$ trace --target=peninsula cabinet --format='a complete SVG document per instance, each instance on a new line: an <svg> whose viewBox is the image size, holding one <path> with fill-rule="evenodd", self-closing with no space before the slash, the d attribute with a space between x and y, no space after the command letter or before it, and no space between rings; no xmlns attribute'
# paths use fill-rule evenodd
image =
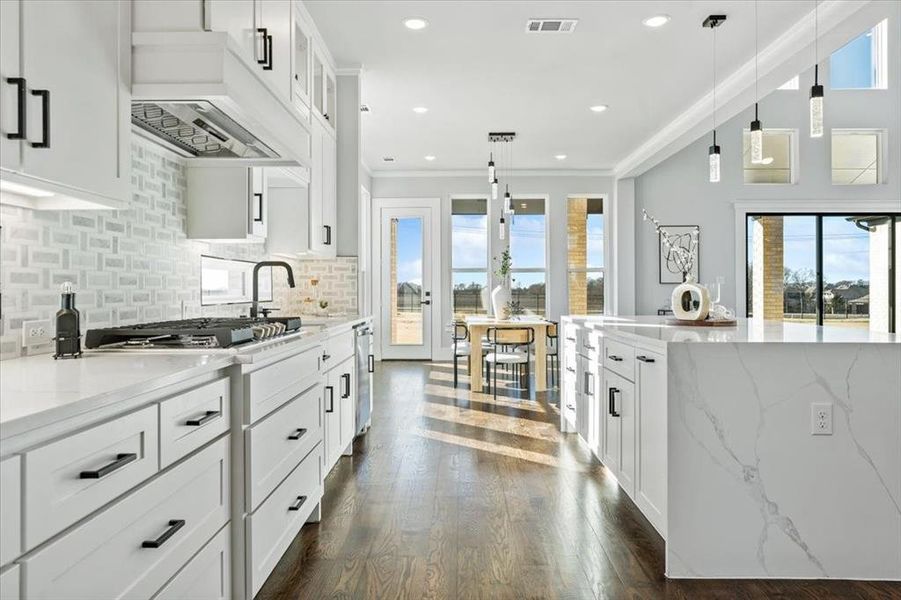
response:
<svg viewBox="0 0 901 600"><path fill-rule="evenodd" d="M637 400L636 433L637 455L634 498L637 505L662 535L665 535L666 528L667 440L667 366L666 355L639 349L636 353L636 390Z"/></svg>
<svg viewBox="0 0 901 600"><path fill-rule="evenodd" d="M2 201L38 209L124 208L130 194L131 2L123 0L85 0L77 2L59 2L50 0L4 1L0 3L0 149L0 177L3 181Z"/></svg>
<svg viewBox="0 0 901 600"><path fill-rule="evenodd" d="M605 399L603 427L603 451L601 460L613 473L620 485L630 497L634 498L636 454L636 412L634 383L613 372L605 373Z"/></svg>

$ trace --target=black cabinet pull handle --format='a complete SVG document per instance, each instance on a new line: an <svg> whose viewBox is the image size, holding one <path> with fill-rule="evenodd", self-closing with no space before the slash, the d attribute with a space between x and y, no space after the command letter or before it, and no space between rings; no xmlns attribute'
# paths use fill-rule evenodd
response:
<svg viewBox="0 0 901 600"><path fill-rule="evenodd" d="M341 396L342 400L350 397L351 388L350 383L350 373L346 373L341 376L343 385L345 386Z"/></svg>
<svg viewBox="0 0 901 600"><path fill-rule="evenodd" d="M288 440L298 440L302 437L307 433L307 429L301 428L297 428L295 432L288 436Z"/></svg>
<svg viewBox="0 0 901 600"><path fill-rule="evenodd" d="M253 219L254 222L263 222L263 193L253 193L253 196L257 202L254 212Z"/></svg>
<svg viewBox="0 0 901 600"><path fill-rule="evenodd" d="M325 388L329 395L329 406L325 412L330 413L334 412L334 386L326 386Z"/></svg>
<svg viewBox="0 0 901 600"><path fill-rule="evenodd" d="M79 476L80 479L99 479L119 469L136 460L137 460L137 453L118 453L116 459L116 460L96 470L82 471Z"/></svg>
<svg viewBox="0 0 901 600"><path fill-rule="evenodd" d="M266 45L266 54L267 62L265 66L263 66L263 70L273 70L273 63L272 65L273 58L273 53L272 49L273 45L273 35L266 35L265 41Z"/></svg>
<svg viewBox="0 0 901 600"><path fill-rule="evenodd" d="M26 139L26 130L27 126L26 111L27 102L26 101L26 79L21 77L10 77L5 80L8 84L17 86L17 131L13 133L8 133L7 138L12 140L21 139Z"/></svg>
<svg viewBox="0 0 901 600"><path fill-rule="evenodd" d="M615 394L620 392L619 388L611 387L608 393L608 411L611 416L616 417L622 416L616 411L615 404Z"/></svg>
<svg viewBox="0 0 901 600"><path fill-rule="evenodd" d="M268 28L257 28L257 33L262 34L263 50L263 59L257 59L257 63L263 65L265 70L265 65L269 63L269 59Z"/></svg>
<svg viewBox="0 0 901 600"><path fill-rule="evenodd" d="M34 148L50 148L50 94L49 90L41 90L35 89L31 91L32 95L41 97L42 101L42 138L41 142L32 142L31 145Z"/></svg>
<svg viewBox="0 0 901 600"><path fill-rule="evenodd" d="M323 225L325 237L324 245L332 245L332 229L330 225Z"/></svg>
<svg viewBox="0 0 901 600"><path fill-rule="evenodd" d="M185 424L187 426L201 426L214 419L221 416L221 411L216 411L208 410L203 417L192 419L187 420Z"/></svg>
<svg viewBox="0 0 901 600"><path fill-rule="evenodd" d="M326 361L330 359L331 357L331 355L327 354L323 354L322 359L324 361Z"/></svg>
<svg viewBox="0 0 901 600"><path fill-rule="evenodd" d="M575 411L576 408L575 405L571 404L567 404L566 407L566 408L570 410Z"/></svg>
<svg viewBox="0 0 901 600"><path fill-rule="evenodd" d="M294 504L290 505L288 508L289 511L298 511L303 505L306 502L307 498L306 496L298 496Z"/></svg>
<svg viewBox="0 0 901 600"><path fill-rule="evenodd" d="M180 529L186 524L185 520L179 519L173 519L168 522L168 529L155 540L147 540L142 542L142 548L159 548L168 540Z"/></svg>
<svg viewBox="0 0 901 600"><path fill-rule="evenodd" d="M620 362L624 359L623 358L615 355L608 355L608 358L613 361L616 362Z"/></svg>
<svg viewBox="0 0 901 600"><path fill-rule="evenodd" d="M640 356L636 356L636 359L642 362L649 363L654 363L655 359L642 355L638 355Z"/></svg>
<svg viewBox="0 0 901 600"><path fill-rule="evenodd" d="M566 340L572 342L576 342L576 338L574 337L566 337Z"/></svg>
<svg viewBox="0 0 901 600"><path fill-rule="evenodd" d="M374 356L375 355L371 354L367 357L369 362L368 369L369 373L374 373L375 367L375 363Z"/></svg>

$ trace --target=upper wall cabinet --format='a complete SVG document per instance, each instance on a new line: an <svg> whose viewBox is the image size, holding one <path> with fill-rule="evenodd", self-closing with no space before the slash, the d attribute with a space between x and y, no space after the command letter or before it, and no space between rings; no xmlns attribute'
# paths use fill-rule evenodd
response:
<svg viewBox="0 0 901 600"><path fill-rule="evenodd" d="M261 243L265 241L268 226L266 169L260 167L194 166L187 168L187 238L192 239L213 240L223 242L254 242Z"/></svg>
<svg viewBox="0 0 901 600"><path fill-rule="evenodd" d="M261 65L263 76L267 83L280 98L290 101L292 97L292 37L294 32L291 0L256 0L258 40L257 63Z"/></svg>
<svg viewBox="0 0 901 600"><path fill-rule="evenodd" d="M0 177L2 202L40 209L122 208L127 203L130 186L130 65L131 1L91 0L60 2L50 0L0 1L0 140Z"/></svg>
<svg viewBox="0 0 901 600"><path fill-rule="evenodd" d="M310 190L310 212L309 229L310 251L315 254L326 257L336 257L337 187L337 147L334 133L323 125L320 119L313 121L312 142L312 164Z"/></svg>
<svg viewBox="0 0 901 600"><path fill-rule="evenodd" d="M314 111L330 129L336 129L336 109L337 105L336 92L336 82L335 73L324 56L324 52L316 45L313 50L313 77L312 88Z"/></svg>

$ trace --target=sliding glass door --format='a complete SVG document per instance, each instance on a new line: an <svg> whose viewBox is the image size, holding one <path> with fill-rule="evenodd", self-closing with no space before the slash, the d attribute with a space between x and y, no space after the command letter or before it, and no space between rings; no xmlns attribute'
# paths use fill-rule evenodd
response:
<svg viewBox="0 0 901 600"><path fill-rule="evenodd" d="M758 214L747 216L747 304L749 317L863 328L886 332L897 330L899 279L897 269L899 258L899 215L777 214Z"/></svg>

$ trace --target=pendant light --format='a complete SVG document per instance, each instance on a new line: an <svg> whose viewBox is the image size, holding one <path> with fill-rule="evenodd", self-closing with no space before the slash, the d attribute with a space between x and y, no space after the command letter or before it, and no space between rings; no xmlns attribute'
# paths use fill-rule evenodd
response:
<svg viewBox="0 0 901 600"><path fill-rule="evenodd" d="M750 124L750 159L753 164L759 164L763 162L763 132L761 123L759 119L758 110L759 95L758 86L759 79L758 72L759 43L758 34L758 0L755 0L755 94L754 119Z"/></svg>
<svg viewBox="0 0 901 600"><path fill-rule="evenodd" d="M489 183L496 183L495 171L496 173L495 164L493 158L493 152L490 152L490 156L488 164L488 179Z"/></svg>
<svg viewBox="0 0 901 600"><path fill-rule="evenodd" d="M814 0L815 38L815 80L810 92L809 106L810 118L810 134L811 138L819 138L823 136L824 126L823 103L824 91L824 87L818 83L818 15L817 11L818 5L818 0Z"/></svg>
<svg viewBox="0 0 901 600"><path fill-rule="evenodd" d="M495 176L493 180L491 183L491 198L492 200L496 200L498 196L498 181L496 177Z"/></svg>
<svg viewBox="0 0 901 600"><path fill-rule="evenodd" d="M499 239L503 241L506 236L506 226L505 221L503 213L500 218L499 225Z"/></svg>
<svg viewBox="0 0 901 600"><path fill-rule="evenodd" d="M713 35L713 142L709 149L709 182L714 183L720 182L721 176L721 154L720 147L716 141L716 28L726 19L726 15L711 15L703 22L703 26L711 28Z"/></svg>

